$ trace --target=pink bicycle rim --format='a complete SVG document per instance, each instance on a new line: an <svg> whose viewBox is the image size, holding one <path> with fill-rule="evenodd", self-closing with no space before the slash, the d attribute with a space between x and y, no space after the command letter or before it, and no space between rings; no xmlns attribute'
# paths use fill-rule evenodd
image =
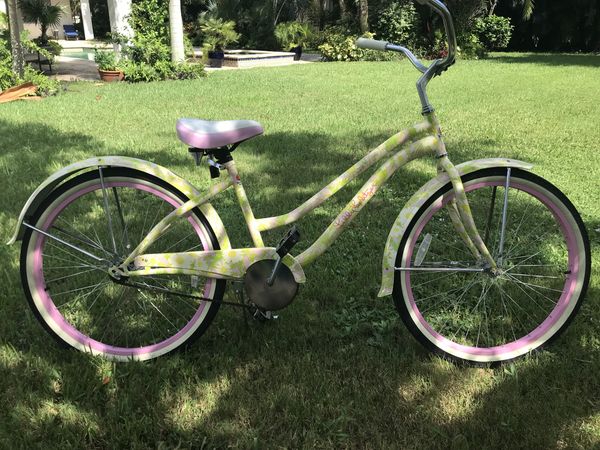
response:
<svg viewBox="0 0 600 450"><path fill-rule="evenodd" d="M40 235L34 249L33 263L34 269L34 287L39 295L43 307L51 318L62 331L84 347L96 352L111 354L117 356L138 356L158 352L168 347L186 335L189 331L197 326L197 322L203 315L208 302L202 302L194 315L186 325L174 335L159 343L137 348L118 347L104 344L81 333L68 322L58 310L49 296L45 288L45 281L43 271L42 249L47 237ZM53 210L45 221L41 229L46 230L50 227L60 212L72 202L83 195L100 188L100 184L89 186L72 194ZM164 200L176 208L181 204L158 190L143 184L128 182L107 182L106 187L126 187L143 190ZM200 238L204 249L209 249L207 237L199 224L189 216L188 220ZM210 295L214 280L208 279L205 285L204 296Z"/></svg>
<svg viewBox="0 0 600 450"><path fill-rule="evenodd" d="M576 275L579 268L579 254L577 250L576 237L572 234L572 229L564 213L553 204L548 197L526 185L515 183L510 186L527 192L539 200L550 209L559 223L567 242L569 265L571 269L571 274L567 279L561 296L555 307L544 321L528 334L511 343L493 347L484 348L461 345L449 340L433 330L429 324L423 317L416 304L411 287L410 272L405 272L404 277L410 307L420 323L436 341L440 342L443 346L457 352L481 357L501 355L502 354L518 352L521 348L529 346L547 333L550 328L561 318L569 305L569 301L577 285ZM452 197L446 196L440 205L431 209L425 218L419 225L410 244L408 255L412 255L418 238L424 227L435 213L449 202ZM481 182L465 188L466 192L487 186L503 186L503 182Z"/></svg>

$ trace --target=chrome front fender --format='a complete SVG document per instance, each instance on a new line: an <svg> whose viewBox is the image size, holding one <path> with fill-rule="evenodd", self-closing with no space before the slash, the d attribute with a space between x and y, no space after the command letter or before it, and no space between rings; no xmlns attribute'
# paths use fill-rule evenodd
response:
<svg viewBox="0 0 600 450"><path fill-rule="evenodd" d="M134 158L114 156L106 157L95 157L69 165L51 175L35 190L26 203L21 212L13 235L7 244L12 244L21 239L24 232L23 224L24 218L33 213L50 192L66 179L79 172L98 167L123 167L138 170L154 176L172 185L188 197L201 195L193 185L164 167L150 162ZM204 204L199 207L212 227L222 250L231 249L231 244L223 224L216 210L209 204Z"/></svg>
<svg viewBox="0 0 600 450"><path fill-rule="evenodd" d="M394 269L397 252L403 236L408 226L417 212L429 197L450 181L446 172L440 174L421 187L411 198L405 205L395 221L388 236L383 256L382 267L382 277L381 286L378 296L381 297L391 295L393 290L394 280ZM490 158L470 161L457 165L456 168L461 176L481 169L497 167L512 167L530 171L534 166L529 163L517 160L502 158Z"/></svg>

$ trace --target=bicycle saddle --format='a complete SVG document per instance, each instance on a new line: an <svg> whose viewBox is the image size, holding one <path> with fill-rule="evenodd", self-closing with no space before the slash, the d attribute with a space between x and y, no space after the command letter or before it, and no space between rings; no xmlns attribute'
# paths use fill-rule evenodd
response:
<svg viewBox="0 0 600 450"><path fill-rule="evenodd" d="M257 121L245 120L211 121L188 118L182 118L177 121L176 129L179 139L185 144L195 148L206 149L211 149L218 148L238 143L263 133L263 128Z"/></svg>

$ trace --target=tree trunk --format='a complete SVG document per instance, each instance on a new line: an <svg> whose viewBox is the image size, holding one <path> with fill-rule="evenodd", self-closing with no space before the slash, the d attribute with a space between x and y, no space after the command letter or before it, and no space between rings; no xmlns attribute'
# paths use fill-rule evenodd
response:
<svg viewBox="0 0 600 450"><path fill-rule="evenodd" d="M368 0L358 0L359 2L359 16L361 34L369 31L368 20Z"/></svg>
<svg viewBox="0 0 600 450"><path fill-rule="evenodd" d="M347 17L347 10L345 0L339 0L340 17L342 21L345 21Z"/></svg>
<svg viewBox="0 0 600 450"><path fill-rule="evenodd" d="M40 41L42 45L48 44L47 43L48 40L47 35L47 27L45 24L41 24L41 32Z"/></svg>
<svg viewBox="0 0 600 450"><path fill-rule="evenodd" d="M181 8L181 0L169 0L169 20L170 28L171 50L171 58L172 62L183 62L185 59L185 55L183 33L183 26Z"/></svg>
<svg viewBox="0 0 600 450"><path fill-rule="evenodd" d="M24 75L24 59L23 50L20 39L18 17L17 0L7 0L7 9L9 20L9 25L11 45L12 61L12 69L15 75L22 79Z"/></svg>

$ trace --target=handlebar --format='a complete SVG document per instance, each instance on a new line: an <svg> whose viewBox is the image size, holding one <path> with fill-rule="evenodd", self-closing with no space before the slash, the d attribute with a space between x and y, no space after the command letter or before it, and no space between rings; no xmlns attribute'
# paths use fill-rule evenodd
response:
<svg viewBox="0 0 600 450"><path fill-rule="evenodd" d="M404 53L411 62L420 72L425 73L431 68L433 71L432 76L440 73L445 70L455 62L456 49L457 47L454 25L451 14L445 5L439 0L414 0L422 5L428 5L442 17L443 22L448 42L448 55L443 59L437 60L428 67L423 64L411 51L402 46L383 41L363 38L359 38L356 42L356 46L359 48L377 50L381 51L388 50Z"/></svg>

